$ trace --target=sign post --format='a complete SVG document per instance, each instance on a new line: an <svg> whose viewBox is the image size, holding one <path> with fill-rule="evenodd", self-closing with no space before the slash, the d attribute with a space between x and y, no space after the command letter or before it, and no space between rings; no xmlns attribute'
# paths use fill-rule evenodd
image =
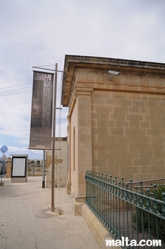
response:
<svg viewBox="0 0 165 249"><path fill-rule="evenodd" d="M2 174L5 173L5 167L4 154L5 153L8 151L8 147L5 145L3 145L0 150L1 150L2 154L3 152L3 158L2 156L3 160L3 165L1 165L1 173L0 171L1 175L1 179L0 186L4 186L4 182L2 182Z"/></svg>

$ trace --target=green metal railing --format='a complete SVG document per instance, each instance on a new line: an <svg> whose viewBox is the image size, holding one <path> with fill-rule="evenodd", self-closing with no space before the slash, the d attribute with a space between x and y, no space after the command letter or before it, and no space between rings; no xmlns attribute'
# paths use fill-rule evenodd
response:
<svg viewBox="0 0 165 249"><path fill-rule="evenodd" d="M156 247L149 247L152 248L165 248L165 187L162 183L160 186L153 184L152 188L143 188L143 182L139 182L139 186L135 186L131 179L129 183L125 183L123 178L119 182L116 176L114 180L112 176L108 177L102 174L93 172L91 171L87 171L85 176L86 182L86 202L89 207L110 233L114 239L120 239L123 237L128 237L130 241L133 239L139 242L141 239L150 240L156 239L161 241L163 245ZM138 247L124 247L127 248L141 248L137 246ZM133 192L133 186L135 189ZM145 248L150 248L146 246ZM160 198L158 194L161 196Z"/></svg>

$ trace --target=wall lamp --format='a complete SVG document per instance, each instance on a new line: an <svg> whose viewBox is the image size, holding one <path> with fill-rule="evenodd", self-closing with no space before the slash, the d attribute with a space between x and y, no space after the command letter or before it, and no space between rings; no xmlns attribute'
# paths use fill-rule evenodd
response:
<svg viewBox="0 0 165 249"><path fill-rule="evenodd" d="M111 70L108 70L108 74L111 74L113 76L118 76L119 74L119 72Z"/></svg>
<svg viewBox="0 0 165 249"><path fill-rule="evenodd" d="M108 72L106 73L104 73L104 77L107 77L107 73L111 76L110 78L110 82L112 80L113 76L118 76L119 74L119 72L117 71L112 70L108 70Z"/></svg>

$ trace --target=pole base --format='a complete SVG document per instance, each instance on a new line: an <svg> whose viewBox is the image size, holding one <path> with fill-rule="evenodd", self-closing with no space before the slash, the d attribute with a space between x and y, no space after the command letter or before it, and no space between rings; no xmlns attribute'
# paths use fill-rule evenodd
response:
<svg viewBox="0 0 165 249"><path fill-rule="evenodd" d="M55 206L51 206L51 212L55 212Z"/></svg>
<svg viewBox="0 0 165 249"><path fill-rule="evenodd" d="M45 181L42 181L42 188L45 188Z"/></svg>

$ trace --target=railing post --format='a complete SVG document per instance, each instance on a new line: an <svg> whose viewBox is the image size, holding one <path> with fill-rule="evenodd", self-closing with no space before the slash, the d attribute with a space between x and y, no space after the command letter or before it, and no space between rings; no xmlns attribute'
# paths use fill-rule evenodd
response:
<svg viewBox="0 0 165 249"><path fill-rule="evenodd" d="M162 206L162 213L165 218L165 192L163 192L162 195L164 204Z"/></svg>

